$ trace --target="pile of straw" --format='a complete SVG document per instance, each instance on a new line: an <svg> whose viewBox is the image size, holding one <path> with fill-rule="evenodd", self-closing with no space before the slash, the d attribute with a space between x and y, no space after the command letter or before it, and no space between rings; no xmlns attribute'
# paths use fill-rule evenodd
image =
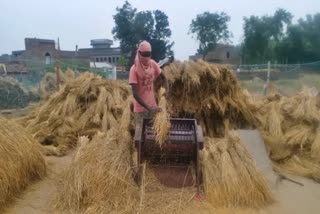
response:
<svg viewBox="0 0 320 214"><path fill-rule="evenodd" d="M89 136L89 139L99 131L105 132L119 123L124 112L125 107L130 106L132 97L130 94L128 85L118 81L106 80L96 75L89 73L84 73L77 78L68 82L58 92L53 95L42 105L29 116L23 119L24 124L26 124L28 129L39 142L44 145L52 145L57 148L56 155L64 155L68 149L72 148L76 145L78 136ZM130 108L127 108L126 117L125 119L130 121L131 117Z"/></svg>
<svg viewBox="0 0 320 214"><path fill-rule="evenodd" d="M160 146L167 140L169 132L171 125L170 120L170 116L166 99L165 94L166 92L164 88L160 88L159 93L159 106L161 110L161 111L156 114L154 120L154 129L156 134L155 139L156 137L156 142L159 143Z"/></svg>
<svg viewBox="0 0 320 214"><path fill-rule="evenodd" d="M41 178L46 174L46 163L41 153L41 149L31 136L27 134L23 127L9 120L0 117L0 211L22 191L31 182Z"/></svg>
<svg viewBox="0 0 320 214"><path fill-rule="evenodd" d="M65 172L56 205L60 209L74 212L95 213L186 213L195 196L195 188L184 188L180 189L166 188L150 179L148 167L143 167L144 170L141 189L133 181L135 168L132 155L132 135L130 135L131 113L130 109L131 101L130 91L127 85L120 83L101 79L93 75L86 74L67 84L64 89L50 99L29 122L29 127L38 139L48 139L48 134L53 133L51 140L59 145L79 145L70 168ZM231 70L224 66L212 65L201 61L193 62L175 63L166 68L165 73L171 86L171 93L167 101L163 96L164 90L160 90L159 104L163 111L156 116L155 128L159 142L163 142L166 137L170 127L167 109L172 106L179 117L194 117L198 119L208 137L221 136L227 136L221 139L207 138L202 161L206 199L211 207L241 207L260 208L273 203L272 196L264 179L255 167L253 162L247 151L239 141L238 137L231 133L224 133L230 127L236 127L242 124L237 123L257 120L247 107L249 99L241 90L238 82ZM89 135L89 138L83 137L76 143L75 137ZM45 131L39 132L42 126L46 127ZM67 143L64 139L65 136L70 138ZM97 134L100 130L104 134ZM68 133L68 129L73 131Z"/></svg>
<svg viewBox="0 0 320 214"><path fill-rule="evenodd" d="M65 172L62 181L60 190L56 202L56 207L63 210L68 210L76 212L93 213L132 213L139 208L138 204L140 199L139 192L139 188L134 182L132 154L132 135L128 132L130 125L130 120L125 119L130 111L130 106L126 104L122 119L120 123L111 129L104 133L97 133L91 141L86 137L79 137L78 148L71 165Z"/></svg>
<svg viewBox="0 0 320 214"><path fill-rule="evenodd" d="M215 207L232 207L255 208L257 209L265 207L273 203L274 201L270 190L265 179L256 167L254 162L245 147L241 142L235 131L229 131L225 138L205 138L205 148L203 152L202 161L203 168L204 186L206 198Z"/></svg>
<svg viewBox="0 0 320 214"><path fill-rule="evenodd" d="M131 137L127 132L125 137L121 132L111 130L104 134L97 134L90 142L88 138L81 138L77 152L72 163L62 178L62 183L57 200L56 206L63 210L71 210L77 213L81 212L88 213L129 213L136 208L139 198L139 188L134 182L131 167L130 151L131 141Z"/></svg>
<svg viewBox="0 0 320 214"><path fill-rule="evenodd" d="M57 90L57 77L56 73L46 73L44 77L42 79L40 83L40 89L41 97L43 98L47 98L51 95L55 93ZM60 79L60 85L64 85L67 82L75 78L76 74L73 70L69 69L68 69L64 72L60 71L59 73Z"/></svg>
<svg viewBox="0 0 320 214"><path fill-rule="evenodd" d="M165 67L164 73L168 80L170 85L170 95L168 101L172 107L174 112L179 113L175 116L184 117L192 117L196 118L202 127L205 135L212 137L223 137L225 128L223 125L227 119L230 123L230 126L236 128L250 121L251 122L255 120L255 119L251 112L247 107L246 102L246 98L241 89L237 78L230 68L224 65L209 64L201 60L198 61L176 62Z"/></svg>
<svg viewBox="0 0 320 214"><path fill-rule="evenodd" d="M276 170L302 176L309 177L317 181L320 181L320 129L319 125L320 119L320 112L317 103L317 97L313 96L310 90L306 88L301 92L295 96L287 97L274 93L264 98L259 100L254 108L250 108L257 118L259 128L263 135L264 140L269 150L269 156L274 161Z"/></svg>
<svg viewBox="0 0 320 214"><path fill-rule="evenodd" d="M22 108L27 106L30 102L37 101L39 100L39 96L31 91L29 91L22 86L17 80L11 77L0 77L0 109L5 109Z"/></svg>

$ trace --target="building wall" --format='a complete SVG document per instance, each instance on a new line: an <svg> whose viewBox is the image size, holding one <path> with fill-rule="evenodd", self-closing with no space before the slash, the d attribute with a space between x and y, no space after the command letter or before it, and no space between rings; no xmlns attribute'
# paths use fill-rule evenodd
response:
<svg viewBox="0 0 320 214"><path fill-rule="evenodd" d="M46 64L53 64L58 56L61 60L61 64L65 64L64 66L71 66L86 68L90 68L90 62L106 62L112 64L117 64L120 57L120 48L114 48L108 47L112 44L112 40L108 41L109 43L104 47L94 48L96 47L88 48L78 49L78 51L69 51L63 50L57 51L54 40L41 39L33 38L25 38L25 50L13 51L11 57L10 61L14 61L18 62L23 61L28 61L32 64L36 63L38 67L43 66ZM91 40L97 42L104 42L104 40ZM4 61L5 57L2 57L1 60Z"/></svg>
<svg viewBox="0 0 320 214"><path fill-rule="evenodd" d="M218 44L214 50L208 53L205 59L206 61L214 63L231 64L241 64L240 49L241 48L231 45ZM194 56L189 56L189 60L191 60L202 59L202 55L192 55Z"/></svg>
<svg viewBox="0 0 320 214"><path fill-rule="evenodd" d="M24 56L27 57L31 56L45 59L46 54L47 55L50 55L53 59L56 53L55 45L55 41L53 40L34 39L26 38L25 41L25 49Z"/></svg>
<svg viewBox="0 0 320 214"><path fill-rule="evenodd" d="M206 57L206 60L210 62L228 64L240 64L240 49L234 46L230 45L222 45L218 44L214 51L208 53Z"/></svg>

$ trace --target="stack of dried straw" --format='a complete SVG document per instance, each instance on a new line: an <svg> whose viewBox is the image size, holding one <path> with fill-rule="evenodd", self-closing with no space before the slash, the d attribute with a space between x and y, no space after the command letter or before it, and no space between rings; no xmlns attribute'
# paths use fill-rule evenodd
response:
<svg viewBox="0 0 320 214"><path fill-rule="evenodd" d="M320 118L319 109L317 105L317 97L313 96L310 90L306 88L300 93L291 97L287 97L274 93L264 98L256 100L252 99L250 104L255 103L255 105L249 105L251 109L254 113L258 121L258 126L263 134L264 140L270 152L269 156L275 162L275 169L285 172L312 178L317 181L320 181L320 133L319 126Z"/></svg>
<svg viewBox="0 0 320 214"><path fill-rule="evenodd" d="M40 84L41 86L41 91L40 91L42 99L43 98L47 98L51 95L57 91L57 77L56 73L46 73L44 77L42 79ZM60 84L63 85L67 82L75 78L75 73L73 70L69 69L68 69L64 72L60 71L59 73L60 79Z"/></svg>
<svg viewBox="0 0 320 214"><path fill-rule="evenodd" d="M230 130L225 138L206 138L202 161L204 173L204 186L207 200L212 203L214 207L241 207L260 208L272 204L274 201L265 179L257 169L254 162L245 147L241 142L236 132Z"/></svg>
<svg viewBox="0 0 320 214"><path fill-rule="evenodd" d="M196 62L191 61L180 63L182 62L177 62L170 65L165 68L164 72L170 84L170 95L168 101L172 107L174 112L177 112L179 117L194 117L198 120L204 131L205 135L212 137L219 136L224 136L224 121L229 120L231 127L238 127L241 123L249 121L254 121L255 119L251 112L247 107L246 102L246 96L243 94L238 81L231 69L224 65L209 64L201 60Z"/></svg>
<svg viewBox="0 0 320 214"><path fill-rule="evenodd" d="M40 144L37 144L31 136L27 134L23 127L13 122L0 117L0 211L29 184L33 181L42 178L46 173L46 164L41 152Z"/></svg>
<svg viewBox="0 0 320 214"><path fill-rule="evenodd" d="M39 96L32 91L30 91L24 88L21 83L20 83L15 79L11 77L0 77L0 109L6 109L21 108L27 106L30 102L37 101L39 100Z"/></svg>
<svg viewBox="0 0 320 214"><path fill-rule="evenodd" d="M48 145L52 145L56 147L56 155L64 155L68 149L74 147L76 144L78 136L88 135L90 138L99 131L105 132L115 126L119 121L124 111L124 107L130 104L131 98L128 85L118 81L106 80L94 74L86 73L81 75L77 78L69 82L60 89L60 91L53 95L42 105L29 116L22 121L26 124L28 129L41 144ZM126 115L126 120L130 120L131 116L130 111Z"/></svg>

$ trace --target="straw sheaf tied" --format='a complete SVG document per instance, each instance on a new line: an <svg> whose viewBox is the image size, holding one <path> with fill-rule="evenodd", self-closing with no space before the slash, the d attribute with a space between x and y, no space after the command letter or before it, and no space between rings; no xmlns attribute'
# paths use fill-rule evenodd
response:
<svg viewBox="0 0 320 214"><path fill-rule="evenodd" d="M80 75L75 79L68 81L58 92L53 95L30 116L26 120L27 127L30 132L41 143L47 145L53 145L64 149L56 149L61 152L58 156L64 155L68 149L75 147L77 143L77 136L86 135L90 138L99 131L106 131L119 124L125 118L130 121L130 116L131 112L129 107L125 109L124 106L129 106L128 102L132 102L132 98L129 97L130 94L129 87L126 83L117 81L103 79L99 76L89 73L85 73Z"/></svg>
<svg viewBox="0 0 320 214"><path fill-rule="evenodd" d="M272 204L274 201L270 190L265 179L257 169L248 152L241 142L236 133L231 131L225 138L206 138L205 140L206 146L203 155L202 163L204 180L204 186L207 200L215 207L248 207L261 208Z"/></svg>
<svg viewBox="0 0 320 214"><path fill-rule="evenodd" d="M228 118L235 128L237 126L239 121L247 122L255 124L256 122L251 110L247 108L246 102L247 98L241 89L236 77L228 66L214 64L210 64L201 60L195 62L191 61L185 62L176 62L164 68L164 73L168 78L170 86L170 95L167 101L172 104L172 108L178 112L178 117L184 117L187 115L196 118L200 123L204 125L203 129L206 130L206 134L212 137L224 135L224 133L218 133L224 129L218 122L226 118ZM208 116L213 119L209 120L203 116Z"/></svg>
<svg viewBox="0 0 320 214"><path fill-rule="evenodd" d="M264 98L260 98L260 102L264 105L259 104L260 108L255 108L250 105L248 106L254 113L259 125L258 126L263 135L264 140L269 152L269 156L274 162L275 168L285 173L290 173L296 175L300 175L308 177L318 181L320 180L318 169L319 169L319 142L320 136L319 129L320 115L317 98L312 94L311 89L305 88L301 92L296 95L289 97L279 95L276 91Z"/></svg>
<svg viewBox="0 0 320 214"><path fill-rule="evenodd" d="M155 114L154 123L153 127L155 131L155 137L157 144L158 142L160 146L167 140L169 133L171 125L170 120L170 116L168 108L169 108L165 95L166 92L164 88L160 88L159 93L159 106L161 109L161 111Z"/></svg>

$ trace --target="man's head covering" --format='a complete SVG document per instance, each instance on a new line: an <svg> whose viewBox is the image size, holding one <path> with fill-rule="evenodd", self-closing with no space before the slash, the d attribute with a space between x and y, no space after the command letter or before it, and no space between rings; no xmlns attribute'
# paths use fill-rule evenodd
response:
<svg viewBox="0 0 320 214"><path fill-rule="evenodd" d="M152 50L151 44L150 43L146 41L143 41L139 44L138 51L145 52L151 52Z"/></svg>
<svg viewBox="0 0 320 214"><path fill-rule="evenodd" d="M135 65L137 73L141 74L149 69L151 65L150 66L151 57L145 57L141 56L139 52L151 52L152 50L151 44L150 43L146 41L142 41L139 45L136 54L135 61Z"/></svg>

